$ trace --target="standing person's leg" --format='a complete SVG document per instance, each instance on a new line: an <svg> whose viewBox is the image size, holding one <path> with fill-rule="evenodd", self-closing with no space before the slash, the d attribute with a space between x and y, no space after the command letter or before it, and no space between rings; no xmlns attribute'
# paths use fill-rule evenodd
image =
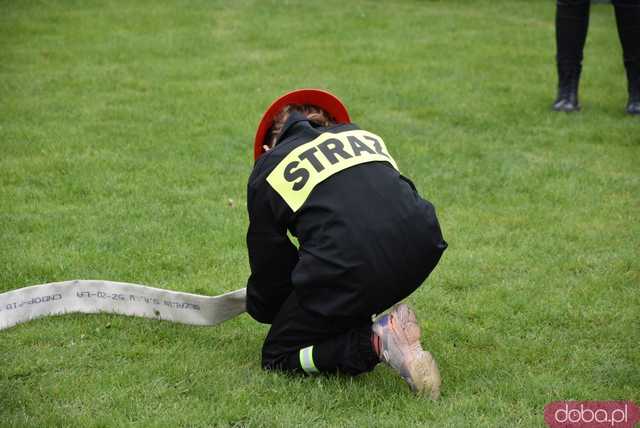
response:
<svg viewBox="0 0 640 428"><path fill-rule="evenodd" d="M626 111L630 114L640 115L640 1L636 0L618 0L614 2L615 13L619 37L623 52L623 58L628 81L628 93L629 97Z"/></svg>
<svg viewBox="0 0 640 428"><path fill-rule="evenodd" d="M329 319L309 312L300 307L295 291L285 302L273 322L262 349L262 368L306 373L311 374L319 372L333 373L338 372L353 375L371 371L379 361L372 344L371 319Z"/></svg>
<svg viewBox="0 0 640 428"><path fill-rule="evenodd" d="M583 53L589 22L590 0L557 0L556 7L556 58L558 77L558 95L552 106L553 110L569 112L578 111L580 108L578 100L578 88L582 65Z"/></svg>

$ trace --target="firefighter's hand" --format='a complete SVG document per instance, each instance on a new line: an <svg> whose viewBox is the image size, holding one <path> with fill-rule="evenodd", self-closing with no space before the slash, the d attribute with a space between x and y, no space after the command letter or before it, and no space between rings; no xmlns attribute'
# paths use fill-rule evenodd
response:
<svg viewBox="0 0 640 428"><path fill-rule="evenodd" d="M263 145L262 147L263 147L264 152L266 152L270 151L271 148L267 145Z"/></svg>

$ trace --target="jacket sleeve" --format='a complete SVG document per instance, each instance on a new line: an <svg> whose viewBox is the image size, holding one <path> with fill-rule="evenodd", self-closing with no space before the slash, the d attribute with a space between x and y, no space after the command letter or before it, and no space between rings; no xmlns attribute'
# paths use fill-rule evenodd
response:
<svg viewBox="0 0 640 428"><path fill-rule="evenodd" d="M247 243L251 273L247 285L247 312L256 320L262 323L271 324L285 300L293 290L291 282L291 274L298 260L298 252L287 236L286 224L279 224L274 215L268 199L267 191L248 186L247 203L250 223L247 234Z"/></svg>

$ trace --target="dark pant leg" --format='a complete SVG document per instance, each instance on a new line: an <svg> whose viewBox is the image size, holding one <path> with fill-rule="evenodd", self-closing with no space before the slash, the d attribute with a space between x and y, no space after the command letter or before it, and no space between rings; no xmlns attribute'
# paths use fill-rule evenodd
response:
<svg viewBox="0 0 640 428"><path fill-rule="evenodd" d="M557 0L556 9L556 60L560 71L567 70L573 73L580 73L583 56L583 51L586 39L589 22L590 0Z"/></svg>
<svg viewBox="0 0 640 428"><path fill-rule="evenodd" d="M618 0L613 2L614 4L618 33L623 52L623 58L629 84L630 93L634 90L640 90L640 0Z"/></svg>
<svg viewBox="0 0 640 428"><path fill-rule="evenodd" d="M337 372L354 375L372 370L379 361L373 350L371 342L371 321L367 319L349 319L327 318L306 311L300 306L295 292L286 300L273 322L262 349L262 365L264 369L289 371L301 373L312 373L316 371L331 373Z"/></svg>

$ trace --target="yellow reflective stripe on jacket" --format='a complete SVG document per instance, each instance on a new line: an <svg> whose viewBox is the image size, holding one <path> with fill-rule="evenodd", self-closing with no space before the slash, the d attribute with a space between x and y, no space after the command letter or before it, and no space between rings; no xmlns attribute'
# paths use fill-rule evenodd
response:
<svg viewBox="0 0 640 428"><path fill-rule="evenodd" d="M299 356L301 368L308 374L313 374L319 372L314 363L312 354L313 346L309 346L309 347L301 349L299 352Z"/></svg>
<svg viewBox="0 0 640 428"><path fill-rule="evenodd" d="M313 140L293 149L274 169L266 179L272 187L285 201L294 212L302 206L314 188L320 183L334 174L343 170L359 164L375 161L388 162L398 171L397 163L389 154L382 138L375 134L362 130L353 130L336 133L325 132Z"/></svg>

